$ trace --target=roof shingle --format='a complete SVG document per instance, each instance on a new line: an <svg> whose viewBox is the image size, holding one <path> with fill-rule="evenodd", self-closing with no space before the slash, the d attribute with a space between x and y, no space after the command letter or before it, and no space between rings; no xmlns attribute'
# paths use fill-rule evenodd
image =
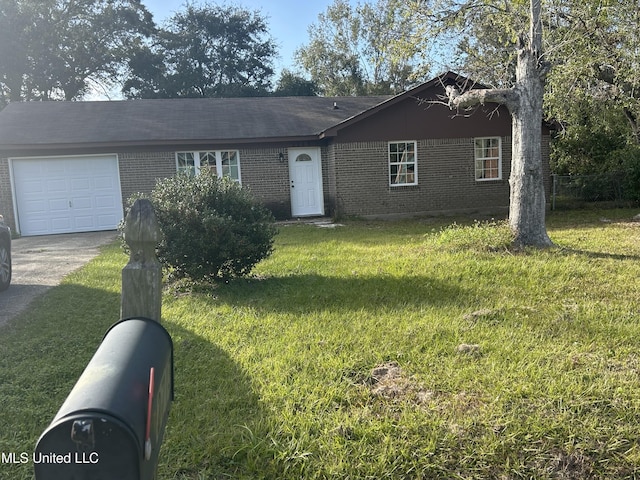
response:
<svg viewBox="0 0 640 480"><path fill-rule="evenodd" d="M128 144L179 141L272 139L316 136L331 127L371 108L391 97L385 96L369 97L266 97L133 100L100 102L19 102L9 104L0 114L0 148L19 146L124 143Z"/></svg>

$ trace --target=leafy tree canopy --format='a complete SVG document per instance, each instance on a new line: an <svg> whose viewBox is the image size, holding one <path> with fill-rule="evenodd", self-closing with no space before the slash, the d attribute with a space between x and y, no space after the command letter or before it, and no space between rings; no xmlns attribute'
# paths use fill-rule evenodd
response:
<svg viewBox="0 0 640 480"><path fill-rule="evenodd" d="M307 79L288 70L284 69L281 73L274 92L274 96L315 96L319 94L319 89L315 82Z"/></svg>
<svg viewBox="0 0 640 480"><path fill-rule="evenodd" d="M56 99L73 100L81 97L91 89L101 86L109 87L115 83L120 68L130 56L132 46L139 42L153 31L154 26L151 15L139 0L0 0L0 103L21 100L45 100Z"/></svg>
<svg viewBox="0 0 640 480"><path fill-rule="evenodd" d="M269 35L266 20L259 12L252 12L236 6L222 6L211 4L196 5L188 4L183 11L175 13L164 28L159 29L151 45L140 42L138 52L131 60L123 91L128 98L209 97L264 95L271 88L272 65L276 52L275 44Z"/></svg>
<svg viewBox="0 0 640 480"><path fill-rule="evenodd" d="M545 115L559 124L563 133L556 144L565 166L573 165L584 173L586 161L599 161L607 156L607 150L620 148L620 143L640 144L640 38L637 33L640 29L640 2L633 0L543 0L544 59L553 66L546 77ZM503 87L512 85L515 77L516 58L514 52L528 15L527 2L519 0L469 0L452 2L443 0L415 0L411 2L414 12L430 25L432 35L438 36L446 32L455 40L453 59L454 68L489 85ZM566 141L566 151L561 144Z"/></svg>
<svg viewBox="0 0 640 480"><path fill-rule="evenodd" d="M426 37L420 34L420 25L415 16L405 14L403 3L397 0L378 0L374 2L360 3L354 8L347 0L336 0L320 15L317 22L309 27L309 43L296 52L296 62L319 87L321 93L325 95L353 95L398 93L426 79L429 72Z"/></svg>
<svg viewBox="0 0 640 480"><path fill-rule="evenodd" d="M594 116L600 116L603 107L623 115L627 122L627 140L631 143L640 144L640 39L640 2L620 0L573 0L566 3L557 1L548 24L556 43L555 58L556 67L550 76L547 94L547 110L550 116L565 122L568 127L580 125L585 107L590 109Z"/></svg>

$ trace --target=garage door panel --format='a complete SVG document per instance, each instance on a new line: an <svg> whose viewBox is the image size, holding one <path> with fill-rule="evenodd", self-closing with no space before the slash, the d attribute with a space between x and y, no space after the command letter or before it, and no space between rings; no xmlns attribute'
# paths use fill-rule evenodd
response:
<svg viewBox="0 0 640 480"><path fill-rule="evenodd" d="M49 211L55 213L62 213L66 216L68 213L69 208L67 198L63 198L59 199L52 199L47 202ZM44 215L48 214L46 208L36 211L31 212L34 213L39 213Z"/></svg>
<svg viewBox="0 0 640 480"><path fill-rule="evenodd" d="M57 216L53 216L50 223L51 227L51 231L48 233L67 233L71 231L72 224L70 218L68 217Z"/></svg>
<svg viewBox="0 0 640 480"><path fill-rule="evenodd" d="M31 225L34 230L38 231L42 230L43 231L50 229L50 226L48 221L43 219L39 220L35 220L31 222Z"/></svg>
<svg viewBox="0 0 640 480"><path fill-rule="evenodd" d="M79 231L83 230L85 231L93 229L95 227L94 218L93 216L75 216L75 228Z"/></svg>
<svg viewBox="0 0 640 480"><path fill-rule="evenodd" d="M38 169L34 169L33 175L43 176L45 178L64 178L66 173L66 169L64 167L56 168L51 167L44 165Z"/></svg>
<svg viewBox="0 0 640 480"><path fill-rule="evenodd" d="M81 210L93 210L93 203L91 197L86 197L74 196L71 201L72 208L76 211Z"/></svg>
<svg viewBox="0 0 640 480"><path fill-rule="evenodd" d="M114 215L98 215L97 218L96 230L107 230L111 229L110 225L117 225L121 219Z"/></svg>
<svg viewBox="0 0 640 480"><path fill-rule="evenodd" d="M69 187L71 192L87 192L92 190L92 184L91 177L83 177L81 178L77 178L71 179Z"/></svg>
<svg viewBox="0 0 640 480"><path fill-rule="evenodd" d="M94 178L94 186L96 190L112 190L114 187L114 181L112 178L101 176L102 177L98 177Z"/></svg>
<svg viewBox="0 0 640 480"><path fill-rule="evenodd" d="M122 218L122 204L118 172L117 158L113 156L91 156L89 157L65 157L12 159L12 166L19 226L22 235L38 235L52 233L66 233L115 229Z"/></svg>
<svg viewBox="0 0 640 480"><path fill-rule="evenodd" d="M96 209L113 209L115 206L115 200L112 196L102 195L95 195L95 205Z"/></svg>
<svg viewBox="0 0 640 480"><path fill-rule="evenodd" d="M29 200L25 202L26 210L32 212L36 213L41 212L46 212L48 208L47 204L48 204L47 200L42 198L34 200Z"/></svg>
<svg viewBox="0 0 640 480"><path fill-rule="evenodd" d="M32 164L34 169L39 169L42 173L51 174L64 174L67 168L67 165L65 159L55 158L51 161L53 159L47 158L37 158Z"/></svg>
<svg viewBox="0 0 640 480"><path fill-rule="evenodd" d="M28 195L32 194L41 195L44 190L44 181L38 180L31 180L33 179L24 181L22 186L24 195Z"/></svg>
<svg viewBox="0 0 640 480"><path fill-rule="evenodd" d="M53 179L46 182L46 187L45 192L50 193L66 194L68 188L66 179Z"/></svg>

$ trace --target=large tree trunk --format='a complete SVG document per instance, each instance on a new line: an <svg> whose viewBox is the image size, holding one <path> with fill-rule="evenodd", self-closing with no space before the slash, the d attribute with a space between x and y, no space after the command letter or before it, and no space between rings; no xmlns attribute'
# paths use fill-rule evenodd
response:
<svg viewBox="0 0 640 480"><path fill-rule="evenodd" d="M547 247L553 245L547 234L545 223L546 205L541 145L542 141L543 83L537 65L537 59L534 52L527 48L519 50L516 72L516 104L511 108L512 120L512 158L510 181L510 197L509 223L515 238L514 242L518 246L526 246Z"/></svg>
<svg viewBox="0 0 640 480"><path fill-rule="evenodd" d="M517 61L515 86L510 89L488 89L470 90L461 94L451 87L446 88L450 107L464 108L487 102L497 103L507 106L512 116L512 159L510 181L510 200L509 223L514 236L514 244L519 247L529 246L546 247L553 245L546 232L545 220L546 206L541 146L542 134L544 79L546 73L544 63L540 61L542 45L541 30L541 0L531 0L531 27L529 41L521 40Z"/></svg>
<svg viewBox="0 0 640 480"><path fill-rule="evenodd" d="M637 116L632 112L630 108L624 107L624 113L633 134L634 139L636 144L640 145L640 127Z"/></svg>

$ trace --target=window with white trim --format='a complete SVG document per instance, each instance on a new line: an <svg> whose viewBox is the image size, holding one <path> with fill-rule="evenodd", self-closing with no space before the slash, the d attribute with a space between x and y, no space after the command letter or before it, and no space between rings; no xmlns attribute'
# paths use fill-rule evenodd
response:
<svg viewBox="0 0 640 480"><path fill-rule="evenodd" d="M205 169L210 169L220 177L227 176L240 183L241 182L240 171L239 152L236 150L221 150L223 151L178 152L176 154L177 171L186 173L190 175L196 175Z"/></svg>
<svg viewBox="0 0 640 480"><path fill-rule="evenodd" d="M417 146L415 141L401 141L397 142L389 142L388 147L389 169L389 184L392 186L413 185L417 185Z"/></svg>
<svg viewBox="0 0 640 480"><path fill-rule="evenodd" d="M502 177L502 158L501 137L475 138L475 177L476 181L481 181L500 180Z"/></svg>

